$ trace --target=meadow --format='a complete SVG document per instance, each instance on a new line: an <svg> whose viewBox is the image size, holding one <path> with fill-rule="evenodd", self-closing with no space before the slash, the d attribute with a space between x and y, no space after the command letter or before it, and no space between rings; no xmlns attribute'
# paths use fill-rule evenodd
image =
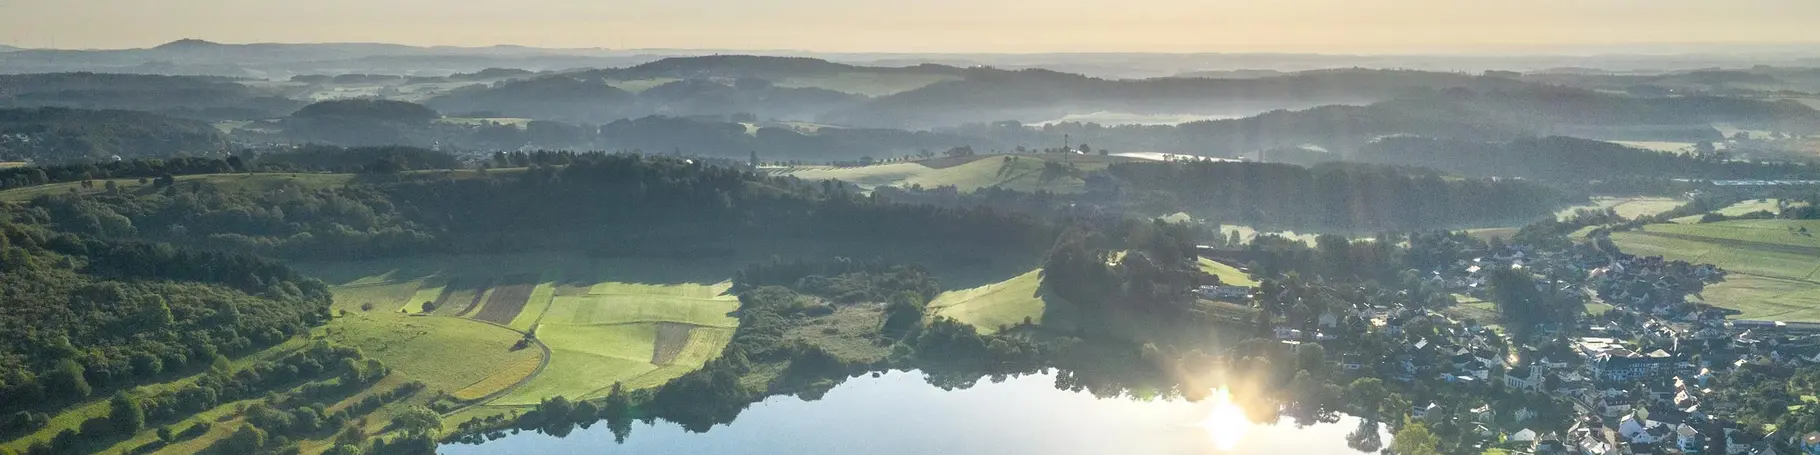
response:
<svg viewBox="0 0 1820 455"><path fill-rule="evenodd" d="M1820 221L1802 220L1741 220L1704 224L1654 224L1637 231L1614 233L1611 238L1624 252L1641 255L1652 255L1698 263L1712 263L1730 272L1725 281L1708 287L1694 299L1720 307L1742 311L1736 318L1793 321L1820 321L1820 281L1816 281L1816 270L1820 268L1820 241L1811 234L1803 234L1800 229L1820 230Z"/></svg>
<svg viewBox="0 0 1820 455"><path fill-rule="evenodd" d="M337 310L348 314L324 328L334 339L360 348L404 373L460 400L489 407L530 405L558 395L576 399L598 396L618 381L629 388L655 387L698 368L717 355L730 339L738 321L728 314L738 307L737 298L727 294L732 268L719 262L599 259L554 253L509 255L428 257L394 260L297 264L300 269L331 284ZM526 337L534 342L517 346Z"/></svg>
<svg viewBox="0 0 1820 455"><path fill-rule="evenodd" d="M1578 209L1595 209L1599 210L1614 209L1621 216L1632 219L1642 216L1659 214L1683 205L1686 201L1674 198L1658 197L1594 197L1591 203L1567 208L1557 212L1557 218L1564 218L1572 215Z"/></svg>
<svg viewBox="0 0 1820 455"><path fill-rule="evenodd" d="M1104 169L1113 163L1137 160L1132 158L1090 155L979 155L968 157L931 159L917 162L894 163L856 167L806 167L788 171L790 175L809 180L833 179L853 183L862 187L893 186L903 187L918 186L926 188L953 186L964 192L990 187L1030 192L1080 193L1085 191L1085 182L1081 177L1082 173ZM1052 172L1044 165L1051 162L1072 166L1080 171Z"/></svg>
<svg viewBox="0 0 1820 455"><path fill-rule="evenodd" d="M951 318L974 326L983 333L994 333L1002 326L1014 326L1027 320L1041 324L1047 300L1040 292L1041 270L1037 269L1004 281L973 288L948 291L936 296L928 305L932 315Z"/></svg>

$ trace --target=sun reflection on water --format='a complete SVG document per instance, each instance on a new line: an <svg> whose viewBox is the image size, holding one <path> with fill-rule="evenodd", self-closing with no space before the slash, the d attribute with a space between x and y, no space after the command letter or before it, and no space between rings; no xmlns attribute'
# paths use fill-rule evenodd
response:
<svg viewBox="0 0 1820 455"><path fill-rule="evenodd" d="M1250 421L1241 407L1232 401L1229 388L1222 387L1215 390L1208 400L1212 406L1208 416L1198 424L1207 434L1216 449L1223 451L1229 451L1235 449L1251 426Z"/></svg>

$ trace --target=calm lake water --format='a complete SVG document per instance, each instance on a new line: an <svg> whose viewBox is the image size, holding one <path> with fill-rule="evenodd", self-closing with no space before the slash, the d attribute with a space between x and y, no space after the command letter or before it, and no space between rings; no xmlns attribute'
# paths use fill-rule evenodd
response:
<svg viewBox="0 0 1820 455"><path fill-rule="evenodd" d="M882 376L850 379L813 403L793 397L773 397L750 407L730 425L715 427L707 433L688 433L676 424L660 421L653 425L635 423L628 439L619 445L603 421L560 438L529 431L479 445L450 444L440 449L443 454L786 454L1010 454L1033 453L1061 455L1148 454L1359 454L1347 446L1345 435L1358 427L1358 419L1346 416L1340 422L1297 428L1286 419L1277 425L1246 423L1236 408L1216 398L1194 403L1180 400L1143 402L1124 399L1098 399L1086 393L1055 390L1052 375L1029 375L994 384L986 380L967 390L945 391L925 383L921 373L893 371ZM1383 444L1389 445L1389 434L1382 434Z"/></svg>

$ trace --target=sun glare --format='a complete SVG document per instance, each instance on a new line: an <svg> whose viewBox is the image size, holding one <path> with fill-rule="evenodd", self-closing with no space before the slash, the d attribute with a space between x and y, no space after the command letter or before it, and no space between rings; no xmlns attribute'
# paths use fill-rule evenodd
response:
<svg viewBox="0 0 1820 455"><path fill-rule="evenodd" d="M1242 408L1232 401L1229 389L1222 387L1215 390L1209 401L1213 405L1207 418L1199 423L1217 449L1223 451L1230 451L1237 447L1251 425Z"/></svg>

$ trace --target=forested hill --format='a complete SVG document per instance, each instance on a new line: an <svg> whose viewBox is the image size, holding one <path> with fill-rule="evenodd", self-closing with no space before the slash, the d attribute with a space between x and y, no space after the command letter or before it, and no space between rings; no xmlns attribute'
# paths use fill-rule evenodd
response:
<svg viewBox="0 0 1820 455"><path fill-rule="evenodd" d="M31 109L0 109L0 161L16 161L27 160L42 163L53 163L92 160L110 160L115 158L164 157L183 154L194 155L209 155L223 153L227 148L227 139L211 125L203 122L174 118L143 112L111 110L91 110L56 108L35 108Z"/></svg>
<svg viewBox="0 0 1820 455"><path fill-rule="evenodd" d="M328 320L329 292L321 282L301 277L281 264L240 254L187 251L167 246L101 239L47 230L36 223L54 215L35 210L14 210L0 216L0 397L0 412L10 416L0 436L10 436L35 419L21 420L13 411L73 402L151 381L166 373L203 371L222 360L282 342L308 327ZM116 229L125 219L111 218L86 220Z"/></svg>
<svg viewBox="0 0 1820 455"><path fill-rule="evenodd" d="M1623 178L1802 179L1820 175L1820 166L1790 163L1761 163L1726 159L1722 156L1702 156L1644 150L1613 143L1565 137L1524 138L1506 142L1485 142L1418 137L1388 137L1364 146L1351 158L1364 162L1426 166L1463 175L1490 177L1517 177L1572 184L1582 182Z"/></svg>
<svg viewBox="0 0 1820 455"><path fill-rule="evenodd" d="M302 102L262 93L234 80L222 78L125 74L67 73L0 75L0 107L57 107L91 109L121 109L146 111L181 117L213 120L274 117L295 110Z"/></svg>
<svg viewBox="0 0 1820 455"><path fill-rule="evenodd" d="M1390 99L1412 90L1457 88L1496 89L1526 84L1509 79L1429 72L1355 69L1309 72L1249 79L1166 78L1137 80L1108 80L1046 70L999 71L995 70L968 71L965 79L943 82L881 98L826 116L830 122L866 126L923 128L1013 119L1031 121L1059 118L1069 114L1103 111L1142 113L1197 113L1241 116L1274 109L1303 108L1329 104L1365 104Z"/></svg>
<svg viewBox="0 0 1820 455"><path fill-rule="evenodd" d="M346 187L326 188L293 185L263 192L229 191L203 183L163 183L96 193L47 195L33 200L27 205L48 215L46 223L64 231L112 239L146 239L215 250L249 252L283 258L343 259L388 257L436 253L492 253L537 250L581 251L603 256L716 257L757 250L785 252L794 246L855 247L859 257L914 245L917 252L950 252L957 256L988 261L996 252L1039 253L1052 239L1053 227L1042 221L981 209L952 209L889 203L861 196L847 186L772 176L685 159L596 153L543 156L543 161L560 167L539 166L512 172L395 175L375 174Z"/></svg>

